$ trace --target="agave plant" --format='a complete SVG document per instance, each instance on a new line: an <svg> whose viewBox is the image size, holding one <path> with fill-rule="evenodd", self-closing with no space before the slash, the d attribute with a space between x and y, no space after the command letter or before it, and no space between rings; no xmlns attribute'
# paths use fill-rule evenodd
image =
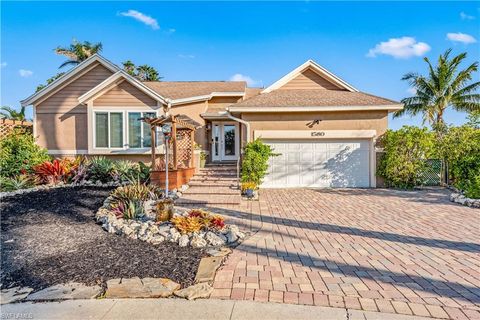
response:
<svg viewBox="0 0 480 320"><path fill-rule="evenodd" d="M113 161L107 158L102 156L103 157L94 157L89 159L88 166L89 171L88 178L91 180L96 181L100 181L104 183L111 181L113 177L114 171L114 165Z"/></svg>
<svg viewBox="0 0 480 320"><path fill-rule="evenodd" d="M23 175L19 175L12 177L0 177L0 191L4 192L13 191L21 189L24 189L32 187L37 183L36 179L32 176L24 174Z"/></svg>
<svg viewBox="0 0 480 320"><path fill-rule="evenodd" d="M114 162L114 166L113 175L115 180L125 182L123 181L127 181L131 182L135 181L140 172L138 164L135 163L127 160L119 160L121 161L116 161Z"/></svg>
<svg viewBox="0 0 480 320"><path fill-rule="evenodd" d="M136 201L142 201L153 200L161 198L163 194L162 190L156 186L142 184L137 182L126 186L120 187L114 190L111 195L112 199L111 204L115 205L122 202L126 202L131 200Z"/></svg>

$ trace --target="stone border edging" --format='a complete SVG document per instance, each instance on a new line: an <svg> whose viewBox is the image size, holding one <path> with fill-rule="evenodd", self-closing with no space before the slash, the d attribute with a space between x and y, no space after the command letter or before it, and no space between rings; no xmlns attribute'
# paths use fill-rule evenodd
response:
<svg viewBox="0 0 480 320"><path fill-rule="evenodd" d="M466 197L466 196L461 193L457 192L455 192L450 195L450 201L466 206L474 208L480 208L480 199L475 199Z"/></svg>

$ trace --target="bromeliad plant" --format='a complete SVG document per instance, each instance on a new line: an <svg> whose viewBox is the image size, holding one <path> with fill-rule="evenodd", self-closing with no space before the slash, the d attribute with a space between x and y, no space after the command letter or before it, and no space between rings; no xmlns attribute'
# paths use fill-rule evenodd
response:
<svg viewBox="0 0 480 320"><path fill-rule="evenodd" d="M146 185L136 181L136 183L117 188L110 196L111 199L110 206L117 218L134 219L144 215L144 210L143 205L144 201L160 199L163 195L163 191L159 187L152 185Z"/></svg>
<svg viewBox="0 0 480 320"><path fill-rule="evenodd" d="M57 184L60 182L64 181L65 173L65 167L60 160L56 159L51 162L47 161L34 167L35 173L42 181L48 184Z"/></svg>
<svg viewBox="0 0 480 320"><path fill-rule="evenodd" d="M172 218L171 221L178 230L183 234L198 232L202 230L207 230L211 229L220 230L225 227L225 222L223 217L219 215L215 215L208 211L200 209L193 209L188 212L187 216L181 216Z"/></svg>

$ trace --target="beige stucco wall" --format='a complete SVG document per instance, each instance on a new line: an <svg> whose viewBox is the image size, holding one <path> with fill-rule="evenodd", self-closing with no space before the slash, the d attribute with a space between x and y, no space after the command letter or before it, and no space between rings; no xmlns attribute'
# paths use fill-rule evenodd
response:
<svg viewBox="0 0 480 320"><path fill-rule="evenodd" d="M180 105L178 106L173 106L170 112L173 115L177 115L181 114L186 115L200 124L202 128L198 128L195 132L195 142L201 145L205 149L207 148L208 144L206 125L206 121L199 115L205 112L208 106L208 102L202 101L203 102L198 102Z"/></svg>
<svg viewBox="0 0 480 320"><path fill-rule="evenodd" d="M251 138L255 130L376 130L377 137L383 135L387 129L388 123L388 115L387 111L360 111L356 112L314 112L310 113L306 112L298 113L245 113L240 117L250 123ZM308 124L314 120L321 120L319 124L310 127Z"/></svg>
<svg viewBox="0 0 480 320"><path fill-rule="evenodd" d="M45 100L34 103L35 111L35 127L38 144L51 150L87 150L87 110L86 106L78 103L78 97L94 87L110 76L112 72L100 64L97 64L69 84L63 87Z"/></svg>

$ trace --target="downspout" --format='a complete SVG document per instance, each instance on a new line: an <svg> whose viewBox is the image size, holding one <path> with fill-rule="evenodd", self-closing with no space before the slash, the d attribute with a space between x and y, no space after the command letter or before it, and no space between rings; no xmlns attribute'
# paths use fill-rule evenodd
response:
<svg viewBox="0 0 480 320"><path fill-rule="evenodd" d="M243 124L246 126L246 137L247 143L250 142L250 126L249 122L245 121L245 120L235 117L228 111L224 111L222 112L218 112L222 115L224 115L228 117L228 118ZM240 190L240 161L241 157L239 157L237 161L237 186Z"/></svg>
<svg viewBox="0 0 480 320"><path fill-rule="evenodd" d="M246 139L247 143L250 142L250 123L242 119L235 117L228 111L222 111L224 112L219 112L220 115L224 115L233 120L243 124L246 126Z"/></svg>

